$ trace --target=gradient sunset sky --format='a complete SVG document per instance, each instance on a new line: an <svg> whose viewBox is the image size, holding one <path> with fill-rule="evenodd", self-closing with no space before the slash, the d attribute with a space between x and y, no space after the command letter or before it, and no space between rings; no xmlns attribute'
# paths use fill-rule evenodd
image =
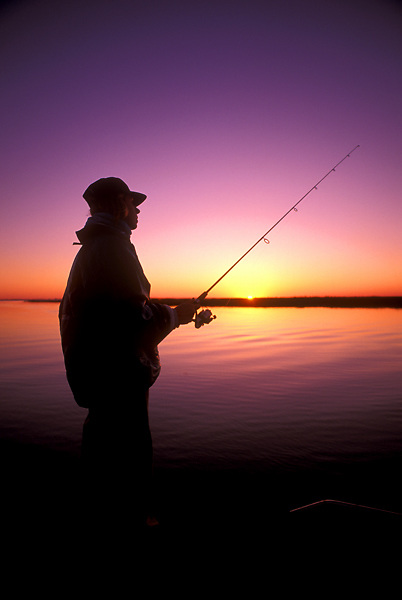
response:
<svg viewBox="0 0 402 600"><path fill-rule="evenodd" d="M270 245L260 243L211 293L211 297L345 295L402 295L402 3L390 0L223 1L35 0L4 3L0 13L1 109L1 175L0 298L61 298L76 249L74 232L84 225L89 212L81 193L98 177L121 176L131 188L149 195L141 209L139 227L132 237L155 297L194 297L208 288L311 187L358 143L360 147L269 235Z"/></svg>

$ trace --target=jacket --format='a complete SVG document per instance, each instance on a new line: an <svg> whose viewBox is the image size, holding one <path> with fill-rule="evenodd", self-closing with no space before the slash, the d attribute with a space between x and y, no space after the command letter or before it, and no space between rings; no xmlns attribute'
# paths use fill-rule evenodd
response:
<svg viewBox="0 0 402 600"><path fill-rule="evenodd" d="M122 222L115 223L109 215L96 215L88 219L84 228L76 233L82 246L75 257L60 306L59 313L61 340L67 377L75 399L80 406L91 408L111 403L126 404L137 386L149 387L156 381L161 368L157 344L178 325L174 320L174 312L169 306L150 302L150 285L143 271L134 247L130 241L131 230Z"/></svg>

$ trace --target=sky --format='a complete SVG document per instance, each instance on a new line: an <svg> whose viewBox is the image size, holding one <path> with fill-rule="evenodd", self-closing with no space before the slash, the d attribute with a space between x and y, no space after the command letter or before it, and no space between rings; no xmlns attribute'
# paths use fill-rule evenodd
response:
<svg viewBox="0 0 402 600"><path fill-rule="evenodd" d="M85 0L22 0L0 4L1 95L0 100L1 160L0 173L0 299L61 297L77 249L75 233L90 215L81 193L98 177L121 177L131 188L147 194L132 239L152 288L152 297L195 298L207 289L328 171L356 146L360 146L269 234L269 244L261 242L210 293L210 297L402 295L401 191L402 187L402 4L393 0L173 1Z"/></svg>

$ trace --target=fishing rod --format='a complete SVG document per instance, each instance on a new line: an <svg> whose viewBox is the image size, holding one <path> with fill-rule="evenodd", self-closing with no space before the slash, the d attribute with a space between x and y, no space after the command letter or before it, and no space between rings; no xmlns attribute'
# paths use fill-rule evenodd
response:
<svg viewBox="0 0 402 600"><path fill-rule="evenodd" d="M267 235L293 211L297 211L297 206L314 190L321 184L323 180L327 178L331 173L335 171L337 167L349 157L361 145L357 145L347 154L333 167L309 190L288 210L284 214L281 218L264 233L240 258L218 279L205 291L196 299L199 303L203 302L211 290L235 267L262 241L269 243ZM195 320L195 324L197 328L201 327L204 324L210 323L215 317L208 308L207 309L197 314Z"/></svg>

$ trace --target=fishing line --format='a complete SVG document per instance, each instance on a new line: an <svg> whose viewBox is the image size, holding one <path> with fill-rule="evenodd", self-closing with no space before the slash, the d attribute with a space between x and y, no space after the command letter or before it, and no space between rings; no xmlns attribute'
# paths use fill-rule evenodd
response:
<svg viewBox="0 0 402 600"><path fill-rule="evenodd" d="M203 302L211 290L235 267L262 241L269 244L268 234L293 211L297 212L297 207L312 191L317 189L320 184L333 172L335 172L336 168L348 158L361 145L357 145L347 154L318 181L288 210L283 214L281 218L264 233L240 258L218 279L205 291L196 299L199 303ZM195 320L195 324L197 328L207 323L210 323L215 317L209 309L197 313Z"/></svg>

